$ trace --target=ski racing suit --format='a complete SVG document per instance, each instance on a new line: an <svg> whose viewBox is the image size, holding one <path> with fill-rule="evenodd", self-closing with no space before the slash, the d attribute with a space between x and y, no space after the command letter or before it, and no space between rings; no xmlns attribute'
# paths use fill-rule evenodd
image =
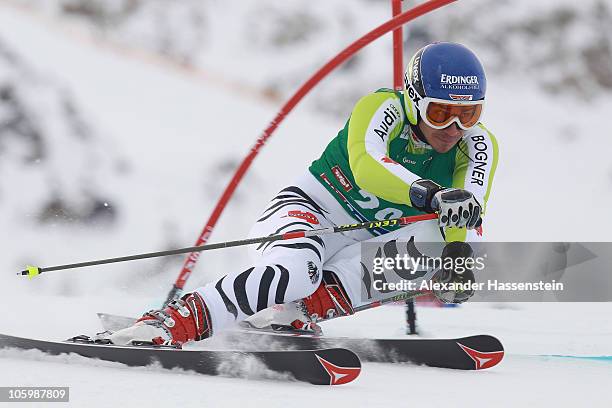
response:
<svg viewBox="0 0 612 408"><path fill-rule="evenodd" d="M381 89L358 100L345 126L329 144L320 158L314 161L307 172L277 194L266 207L250 232L251 237L322 228L373 220L381 220L423 213L411 206L409 195L410 185L418 179L430 179L444 187L452 187L469 190L481 204L485 213L498 160L497 140L481 123L465 132L464 137L447 153L438 153L414 134L406 117L403 92ZM204 300L208 308L214 332L272 306L306 298L315 292L321 284L324 270L333 272L337 276L353 308L372 301L362 297L362 280L359 255L362 242L414 237L415 242L478 241L483 229L447 228L443 237L435 219L413 224L392 230L381 228L263 243L251 248L252 266L246 270L234 272L195 290Z"/></svg>

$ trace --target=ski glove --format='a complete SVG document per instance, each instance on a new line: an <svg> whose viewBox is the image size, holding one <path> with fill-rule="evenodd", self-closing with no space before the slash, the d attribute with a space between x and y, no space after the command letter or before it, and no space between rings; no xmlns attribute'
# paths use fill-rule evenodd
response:
<svg viewBox="0 0 612 408"><path fill-rule="evenodd" d="M475 294L473 287L475 280L473 271L467 270L462 274L449 274L444 271L440 270L433 276L432 281L439 286L434 286L433 293L437 299L444 303L455 303L453 304L463 303L470 299Z"/></svg>
<svg viewBox="0 0 612 408"><path fill-rule="evenodd" d="M413 207L428 213L439 212L439 225L442 227L465 227L470 230L476 228L481 224L480 216L482 212L482 206L470 191L456 188L443 188L435 182L426 179L422 179L415 182L411 185L409 193L411 202Z"/></svg>
<svg viewBox="0 0 612 408"><path fill-rule="evenodd" d="M455 241L447 244L441 254L442 266L435 274L432 279L433 283L438 285L434 287L433 292L437 299L445 303L462 303L466 301L474 295L474 289L475 277L471 265L467 260L474 259L474 251L468 243Z"/></svg>

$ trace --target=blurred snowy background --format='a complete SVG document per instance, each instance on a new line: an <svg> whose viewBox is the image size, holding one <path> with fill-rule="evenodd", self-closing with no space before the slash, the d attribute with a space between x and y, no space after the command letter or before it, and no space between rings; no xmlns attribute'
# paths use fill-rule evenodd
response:
<svg viewBox="0 0 612 408"><path fill-rule="evenodd" d="M339 0L291 1L252 0L234 1L192 0L3 0L0 4L0 158L1 292L122 297L129 294L164 298L182 263L181 257L136 262L57 273L30 283L13 275L26 264L49 265L192 245L236 166L285 100L315 71L349 43L391 17L389 0ZM501 158L485 227L488 239L498 241L606 241L612 222L606 215L612 196L611 136L603 121L612 110L612 6L602 0L569 1L473 0L456 2L406 26L406 60L417 48L436 40L459 41L474 49L488 68L489 92L484 122L499 138ZM392 87L391 39L389 34L363 50L320 84L282 125L257 160L215 230L211 241L242 238L269 197L306 169L343 124L357 98L380 87ZM243 249L204 254L188 287L196 286L246 262ZM404 10L417 2L404 1Z"/></svg>

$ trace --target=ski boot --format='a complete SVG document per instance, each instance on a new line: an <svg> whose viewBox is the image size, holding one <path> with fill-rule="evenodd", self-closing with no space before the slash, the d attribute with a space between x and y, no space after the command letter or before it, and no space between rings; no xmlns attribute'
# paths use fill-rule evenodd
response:
<svg viewBox="0 0 612 408"><path fill-rule="evenodd" d="M306 334L320 336L324 333L318 323L332 318L354 314L349 298L337 277L333 272L323 270L323 281L313 294L303 299L283 305L276 305L254 315L241 324L246 329L267 330L297 334Z"/></svg>
<svg viewBox="0 0 612 408"><path fill-rule="evenodd" d="M153 310L146 313L132 326L118 331L107 337L113 344L122 345L142 344L179 346L190 341L197 341L212 336L212 328L209 311L203 299L198 292L187 294L181 298L171 302L162 310Z"/></svg>

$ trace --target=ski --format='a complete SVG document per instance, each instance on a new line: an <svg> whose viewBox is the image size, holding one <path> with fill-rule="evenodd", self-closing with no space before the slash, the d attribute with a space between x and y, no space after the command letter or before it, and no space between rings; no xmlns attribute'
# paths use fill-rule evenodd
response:
<svg viewBox="0 0 612 408"><path fill-rule="evenodd" d="M394 362L419 364L433 367L468 370L477 370L490 368L500 363L504 356L503 344L495 337L488 335L480 335L451 339L376 339L329 337L317 337L305 332L300 332L285 326L274 325L270 328L257 329L243 322L243 330L220 333L225 343L237 347L243 344L257 344L263 347L287 349L312 349L334 347L341 347L354 351L363 361L378 362ZM97 313L105 330L115 331L131 325L135 322L134 318L103 313ZM270 336L261 341L257 340L257 336Z"/></svg>
<svg viewBox="0 0 612 408"><path fill-rule="evenodd" d="M490 368L500 363L504 355L504 347L498 339L489 335L475 335L461 338L439 339L381 339L330 337L319 337L292 329L285 326L274 325L270 328L259 329L243 326L243 330L225 334L224 340L226 344L250 342L252 344L267 344L271 347L301 349L335 347L347 348L355 352L362 361L379 362L411 363L441 368L467 370L478 370ZM267 336L265 341L258 341L257 336Z"/></svg>
<svg viewBox="0 0 612 408"><path fill-rule="evenodd" d="M122 363L129 366L146 366L156 363L167 369L178 368L208 375L220 375L241 376L240 368L259 362L274 373L280 375L289 374L296 380L318 385L336 385L350 383L360 374L361 366L359 358L352 352L346 349L336 348L309 350L269 351L188 350L165 346L121 346L97 343L87 336L79 336L63 341L46 341L0 334L0 348L5 347L28 350L34 349L53 355L68 354L73 353L84 357ZM247 375L253 375L252 371L247 373ZM257 374L263 370L255 370Z"/></svg>

